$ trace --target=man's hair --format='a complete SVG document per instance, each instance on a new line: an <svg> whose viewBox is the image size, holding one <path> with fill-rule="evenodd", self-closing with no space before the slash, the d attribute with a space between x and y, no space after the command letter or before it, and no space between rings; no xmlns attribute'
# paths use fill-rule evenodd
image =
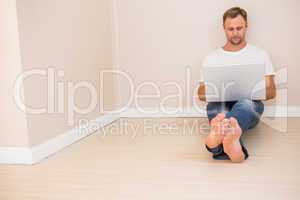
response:
<svg viewBox="0 0 300 200"><path fill-rule="evenodd" d="M247 12L243 9L239 7L234 7L232 8L231 8L224 13L223 18L223 24L225 24L226 19L229 18L235 18L240 15L243 17L246 22L247 25Z"/></svg>

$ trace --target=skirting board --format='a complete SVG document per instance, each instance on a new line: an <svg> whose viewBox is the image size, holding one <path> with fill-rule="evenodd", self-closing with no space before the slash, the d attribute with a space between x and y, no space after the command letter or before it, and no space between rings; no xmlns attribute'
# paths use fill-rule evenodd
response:
<svg viewBox="0 0 300 200"><path fill-rule="evenodd" d="M122 118L155 118L160 117L164 118L171 117L188 117L193 118L193 117L197 118L198 117L207 117L205 109L200 110L193 108L184 108L183 111L175 112L171 113L172 109L167 109L166 108L167 112L159 111L158 112L156 107L156 109L147 108L146 112L137 110L138 109L130 108L120 114L121 119ZM266 106L264 112L263 117L300 117L300 107L298 106L288 106L290 107L284 106Z"/></svg>
<svg viewBox="0 0 300 200"><path fill-rule="evenodd" d="M206 117L206 112L193 109L186 109L182 112L167 113L165 112L151 112L143 113L131 108L120 114L107 114L100 117L94 120L92 120L87 124L81 127L78 127L71 130L44 143L36 146L25 148L27 147L0 147L0 164L35 164L54 154L85 137L86 137L103 127L121 118L156 118L179 117L190 117L188 118ZM300 107L293 106L289 107L278 106L276 107L265 107L264 117L300 117ZM95 130L95 124L97 128ZM156 109L151 109L154 111Z"/></svg>
<svg viewBox="0 0 300 200"><path fill-rule="evenodd" d="M79 127L74 128L67 132L52 139L51 139L44 143L31 147L0 147L0 164L35 164L52 155L57 152L78 141L90 135L101 128L119 119L120 118L119 114L106 114L94 120L89 121L86 125Z"/></svg>

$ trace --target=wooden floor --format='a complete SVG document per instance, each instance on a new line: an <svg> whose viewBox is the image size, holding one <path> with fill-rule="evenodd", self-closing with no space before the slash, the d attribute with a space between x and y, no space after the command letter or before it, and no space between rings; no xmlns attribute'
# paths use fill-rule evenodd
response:
<svg viewBox="0 0 300 200"><path fill-rule="evenodd" d="M287 129L285 130L286 119L269 119L244 135L244 140L250 154L249 160L241 164L232 164L228 161L214 161L205 149L203 142L208 128L206 118L167 118L165 119L122 119L106 127L95 134L86 138L38 164L31 166L18 166L0 165L0 200L75 200L80 199L84 200L101 199L105 200L116 199L126 200L189 199L270 199L274 200L278 199L287 200L300 198L300 118L289 118Z"/></svg>

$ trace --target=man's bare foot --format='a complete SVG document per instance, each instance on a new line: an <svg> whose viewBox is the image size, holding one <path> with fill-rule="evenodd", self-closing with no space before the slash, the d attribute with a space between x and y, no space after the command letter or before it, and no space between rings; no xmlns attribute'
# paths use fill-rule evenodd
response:
<svg viewBox="0 0 300 200"><path fill-rule="evenodd" d="M215 118L211 120L210 124L211 126L210 134L207 136L206 141L206 145L210 148L214 148L221 144L223 140L224 136L221 125L221 123L225 118L225 114L223 113L219 113Z"/></svg>
<svg viewBox="0 0 300 200"><path fill-rule="evenodd" d="M237 120L234 118L230 118L229 121L230 126L225 130L225 136L223 140L223 142L224 152L228 155L232 162L239 163L245 160L245 156L242 150L242 148L240 142L240 138L242 134L242 130L239 125Z"/></svg>

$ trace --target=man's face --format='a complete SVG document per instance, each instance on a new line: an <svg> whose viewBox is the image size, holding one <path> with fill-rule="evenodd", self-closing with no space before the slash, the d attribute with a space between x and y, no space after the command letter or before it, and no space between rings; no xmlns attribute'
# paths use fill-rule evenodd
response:
<svg viewBox="0 0 300 200"><path fill-rule="evenodd" d="M236 16L238 17L232 18L227 18L225 21L224 26L224 30L228 41L233 45L238 45L245 41L245 38L247 30L247 26L246 22L242 16L240 15Z"/></svg>

